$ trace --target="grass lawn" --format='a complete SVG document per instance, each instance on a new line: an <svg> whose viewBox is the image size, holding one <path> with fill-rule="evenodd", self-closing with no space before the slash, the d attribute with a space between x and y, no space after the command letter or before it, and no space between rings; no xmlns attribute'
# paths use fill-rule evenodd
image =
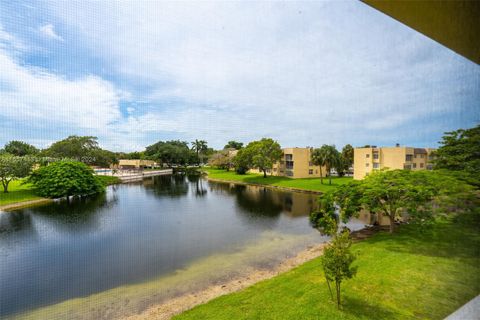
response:
<svg viewBox="0 0 480 320"><path fill-rule="evenodd" d="M10 183L8 189L9 193L3 193L3 187L1 188L0 193L0 206L3 205L19 202L31 200L42 199L42 197L35 195L29 184L23 185L21 184L21 180L16 180L11 182Z"/></svg>
<svg viewBox="0 0 480 320"><path fill-rule="evenodd" d="M285 187L307 190L319 191L324 192L336 187L339 185L344 184L352 180L352 177L332 177L332 185L328 185L328 179L324 177L324 184L321 185L320 178L308 178L294 179L286 177L276 176L267 176L267 178L263 178L263 174L248 173L244 175L237 174L233 171L228 171L219 169L207 168L202 168L202 170L207 171L209 178L233 181L237 181L247 183Z"/></svg>
<svg viewBox="0 0 480 320"><path fill-rule="evenodd" d="M323 274L320 259L315 259L289 272L257 284L242 291L220 297L175 317L176 320L197 319L411 319L415 318L428 319L442 319L480 293L480 213L445 219L435 224L430 233L420 234L411 226L404 225L393 235L386 233L380 233L362 242L355 243L352 248L357 255L355 263L358 268L357 276L343 283L343 310L339 312L330 298Z"/></svg>
<svg viewBox="0 0 480 320"><path fill-rule="evenodd" d="M106 186L116 184L121 183L121 182L120 178L113 176L99 175L95 176Z"/></svg>

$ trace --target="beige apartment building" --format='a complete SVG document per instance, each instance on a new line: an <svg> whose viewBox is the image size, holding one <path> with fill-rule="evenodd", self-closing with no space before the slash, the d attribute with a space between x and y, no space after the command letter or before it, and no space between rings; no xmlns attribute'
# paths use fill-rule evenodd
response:
<svg viewBox="0 0 480 320"><path fill-rule="evenodd" d="M376 147L354 148L354 179L360 180L373 171L387 168L390 169L431 170L433 157L432 152L436 149L428 148L418 148L398 146L394 147Z"/></svg>
<svg viewBox="0 0 480 320"><path fill-rule="evenodd" d="M150 160L134 159L120 159L118 164L118 168L123 169L132 169L149 168L153 168L157 166L157 165L154 161Z"/></svg>
<svg viewBox="0 0 480 320"><path fill-rule="evenodd" d="M276 176L285 176L293 178L307 178L320 177L320 166L313 165L311 161L311 153L314 148L284 148L281 160L273 165L272 171L267 170L267 173ZM326 177L326 168L322 166L322 175ZM252 169L248 172L261 173L258 169Z"/></svg>

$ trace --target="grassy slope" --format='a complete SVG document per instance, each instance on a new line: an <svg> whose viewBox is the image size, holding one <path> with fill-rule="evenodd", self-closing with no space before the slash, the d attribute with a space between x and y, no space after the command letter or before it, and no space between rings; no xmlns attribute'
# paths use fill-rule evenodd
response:
<svg viewBox="0 0 480 320"><path fill-rule="evenodd" d="M343 291L344 308L339 312L331 301L323 275L320 259L313 260L289 272L258 284L239 292L220 297L175 317L176 320L195 319L400 319L417 318L442 319L472 298L480 293L480 220L478 214L438 222L430 233L420 235L410 226L402 226L400 230L392 236L386 233L380 233L365 241L354 244L353 249L358 257L355 263L358 267L358 275L344 284Z"/></svg>
<svg viewBox="0 0 480 320"><path fill-rule="evenodd" d="M328 179L324 179L324 184L321 183L319 178L310 178L294 179L286 177L273 176L269 176L263 179L263 175L255 174L250 173L250 174L241 175L237 174L233 171L228 171L210 168L201 168L205 171L207 171L210 178L256 184L270 185L308 190L321 191L325 192L341 184L345 184L353 179L350 177L344 177L340 178L336 177L332 177L332 185L328 185Z"/></svg>
<svg viewBox="0 0 480 320"><path fill-rule="evenodd" d="M34 194L33 190L31 189L31 185L27 184L23 185L21 184L21 180L16 180L9 183L8 193L3 193L3 186L0 192L0 205L4 205L19 202L39 199L43 199L42 198Z"/></svg>

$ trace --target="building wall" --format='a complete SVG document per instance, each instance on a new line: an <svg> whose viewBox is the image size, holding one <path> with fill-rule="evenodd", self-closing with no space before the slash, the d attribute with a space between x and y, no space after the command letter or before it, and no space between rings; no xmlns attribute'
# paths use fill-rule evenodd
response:
<svg viewBox="0 0 480 320"><path fill-rule="evenodd" d="M272 170L266 173L276 176L286 176L292 178L307 178L320 177L320 166L315 166L311 164L311 148L284 148L282 157L280 161L274 164ZM249 172L256 173L264 173L253 167ZM322 166L322 176L326 176L326 168Z"/></svg>
<svg viewBox="0 0 480 320"><path fill-rule="evenodd" d="M132 159L120 159L118 165L120 168L125 167L141 168L146 167L152 167L156 165L154 161L150 160Z"/></svg>
<svg viewBox="0 0 480 320"><path fill-rule="evenodd" d="M431 169L431 154L436 149L428 148L398 147L383 147L379 148L354 148L354 179L360 180L370 173L374 170L387 169L403 169L420 170Z"/></svg>

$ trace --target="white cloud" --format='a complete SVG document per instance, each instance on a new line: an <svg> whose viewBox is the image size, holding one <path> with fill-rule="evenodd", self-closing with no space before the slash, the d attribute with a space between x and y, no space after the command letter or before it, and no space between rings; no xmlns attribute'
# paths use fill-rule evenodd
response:
<svg viewBox="0 0 480 320"><path fill-rule="evenodd" d="M41 69L20 65L3 50L0 50L0 65L2 69L0 76L0 82L2 86L0 90L0 114L5 117L15 119L23 124L30 123L30 126L69 126L101 132L107 130L108 127L121 119L121 115L118 106L120 94L112 84L97 77L90 76L74 80L69 80Z"/></svg>
<svg viewBox="0 0 480 320"><path fill-rule="evenodd" d="M46 24L46 25L39 27L39 31L45 36L59 41L64 41L64 39L55 32L54 27L52 24Z"/></svg>
<svg viewBox="0 0 480 320"><path fill-rule="evenodd" d="M137 3L117 3L75 8L78 19L70 19L72 13L62 6L56 6L57 14L82 33L87 44L116 66L118 71L157 86L148 98L153 105L177 98L185 103L175 108L152 110L148 115L128 118L127 123L141 131L157 131L162 128L182 133L205 134L209 141L224 140L238 132L251 139L270 134L285 144L319 144L334 140L338 143L346 143L356 131L370 129L372 141L378 137L377 133L385 129L398 127L410 120L437 114L453 107L444 102L454 94L449 79L470 64L435 42L360 3L229 3L171 3L145 2ZM92 11L103 18L90 22ZM473 66L472 74L479 78L479 66ZM109 18L113 11L115 19Z"/></svg>
<svg viewBox="0 0 480 320"><path fill-rule="evenodd" d="M459 106L471 113L477 105L461 105L479 92L480 68L433 41L359 2L259 2L255 3L209 2L96 2L87 4L49 3L52 12L74 32L77 41L119 74L122 87L143 87L155 88L146 93L131 94L118 90L111 82L94 75L71 80L44 70L23 66L5 52L0 52L0 66L7 71L0 78L0 83L7 83L12 89L0 91L2 113L17 119L34 119L40 124L64 124L98 135L104 145L126 150L141 149L147 144L164 138L167 134L184 139L202 138L218 148L231 139L247 141L265 136L276 138L285 146L319 145L325 143L382 144L378 140L404 141L415 131L404 129L413 122L448 112ZM59 40L52 23L42 27L43 34ZM122 115L119 106L125 100L136 103ZM7 104L16 106L17 110L6 110ZM439 135L446 128L438 127Z"/></svg>

